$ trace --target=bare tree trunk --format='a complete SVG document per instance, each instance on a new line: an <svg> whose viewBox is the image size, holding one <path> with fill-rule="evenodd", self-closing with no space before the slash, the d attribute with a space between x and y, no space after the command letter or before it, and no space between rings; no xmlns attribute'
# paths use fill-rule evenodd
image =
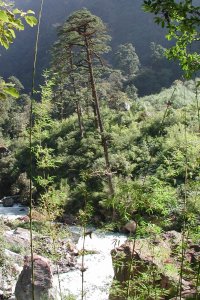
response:
<svg viewBox="0 0 200 300"><path fill-rule="evenodd" d="M103 125L100 111L99 102L97 94L95 81L94 76L93 68L92 63L91 52L89 48L89 44L87 36L85 36L85 43L87 55L87 60L90 78L90 80L92 92L93 104L94 102L95 109L97 116L98 125L100 132L101 136L101 140L103 149L107 172L108 182L110 194L112 197L114 194L114 189L112 181L112 172L111 172L109 156L108 150L107 139L106 139Z"/></svg>
<svg viewBox="0 0 200 300"><path fill-rule="evenodd" d="M85 136L84 135L84 127L83 122L82 111L80 103L77 98L76 101L76 110L78 118L78 121L81 137ZM73 87L73 92L76 97L77 94L75 80L73 74L71 74L72 85ZM73 55L71 49L70 52L70 56L69 56L71 72L73 72Z"/></svg>
<svg viewBox="0 0 200 300"><path fill-rule="evenodd" d="M60 116L61 120L63 120L64 112L64 108L63 93L61 89L60 92L60 100L61 98L60 107Z"/></svg>

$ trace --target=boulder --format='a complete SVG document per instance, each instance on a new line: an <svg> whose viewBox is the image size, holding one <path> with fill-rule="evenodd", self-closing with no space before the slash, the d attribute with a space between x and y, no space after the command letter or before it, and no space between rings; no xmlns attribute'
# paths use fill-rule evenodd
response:
<svg viewBox="0 0 200 300"><path fill-rule="evenodd" d="M0 277L0 299L5 299L3 300L9 299L14 292L14 287L16 283L16 277L18 277L22 269L21 267L19 266L23 264L23 256L17 253L11 251L7 249L4 248L8 246L8 245L4 239L4 237L2 240L3 246L1 250L2 251L1 256Z"/></svg>
<svg viewBox="0 0 200 300"><path fill-rule="evenodd" d="M14 199L11 197L4 197L2 203L3 201L3 206L6 207L12 207L14 204Z"/></svg>
<svg viewBox="0 0 200 300"><path fill-rule="evenodd" d="M118 282L118 288L121 286L120 290L123 291L127 289L127 283L131 281L137 283L133 288L133 294L140 294L141 280L143 280L142 274L145 274L149 278L146 282L142 282L142 286L150 286L155 284L152 277L152 271L156 276L156 286L162 291L167 291L169 295L172 299L176 294L180 278L179 269L180 271L180 262L174 254L175 247L179 247L181 242L181 234L173 231L172 231L159 236L155 244L153 238L137 239L134 241L127 240L122 246L116 248L111 251L114 269L114 282L111 291L115 289L115 283ZM187 299L188 295L194 295L194 283L185 276L182 280L182 298ZM111 292L109 300L127 300L126 296L119 294L119 288L117 294ZM197 245L192 245L192 250L198 250L198 247L194 247ZM153 300L147 297L146 300ZM190 275L192 276L192 266ZM159 299L165 299L164 296ZM186 252L186 258L187 256L187 250Z"/></svg>
<svg viewBox="0 0 200 300"><path fill-rule="evenodd" d="M9 244L11 248L17 248L19 252L28 251L28 250L30 246L30 232L28 229L24 229L19 227L20 228L16 228L13 232L13 230L9 230L4 232L4 236L6 243L8 243ZM34 235L33 236L34 238Z"/></svg>
<svg viewBox="0 0 200 300"><path fill-rule="evenodd" d="M56 292L53 289L53 274L51 268L50 261L43 257L38 255L34 255L33 259L34 273L34 286L32 286L32 268L31 257L25 256L24 261L24 266L22 271L18 279L15 289L15 294L16 300L33 300L32 294L34 289L34 298L38 300L48 299L49 300L58 300L60 299Z"/></svg>
<svg viewBox="0 0 200 300"><path fill-rule="evenodd" d="M63 239L57 239L55 244L51 238L47 236L35 236L34 241L35 241L37 245L37 249L36 250L38 255L44 255L45 252L47 254L46 255L54 257L54 261L52 267L53 274L57 274L58 269L60 274L61 273L67 273L70 269L75 267L77 263L78 250L73 242L67 238ZM56 246L56 254L55 251L54 246L55 248Z"/></svg>
<svg viewBox="0 0 200 300"><path fill-rule="evenodd" d="M134 234L136 232L137 224L134 220L132 220L125 224L124 228L123 226L123 231L129 232L130 234Z"/></svg>
<svg viewBox="0 0 200 300"><path fill-rule="evenodd" d="M18 227L14 230L13 234L18 236L22 239L25 240L29 240L30 238L30 230L24 228Z"/></svg>
<svg viewBox="0 0 200 300"><path fill-rule="evenodd" d="M189 247L186 252L186 257L189 263L195 265L199 263L200 259L200 245L191 243L189 246Z"/></svg>
<svg viewBox="0 0 200 300"><path fill-rule="evenodd" d="M19 267L23 265L23 256L17 253L11 251L7 249L5 249L5 258L11 262L12 262L12 269L16 271L13 273L18 274L21 272L21 267Z"/></svg>
<svg viewBox="0 0 200 300"><path fill-rule="evenodd" d="M162 236L162 239L168 241L168 243L170 243L172 249L174 249L179 245L180 245L182 241L182 237L181 233L174 230L173 230L165 232Z"/></svg>
<svg viewBox="0 0 200 300"><path fill-rule="evenodd" d="M30 222L30 220L29 216L25 215L26 216L18 217L17 220L18 220L22 222L22 223L26 223Z"/></svg>
<svg viewBox="0 0 200 300"><path fill-rule="evenodd" d="M71 214L63 214L61 221L63 222L63 224L71 225L75 225L77 221L75 216L74 216Z"/></svg>

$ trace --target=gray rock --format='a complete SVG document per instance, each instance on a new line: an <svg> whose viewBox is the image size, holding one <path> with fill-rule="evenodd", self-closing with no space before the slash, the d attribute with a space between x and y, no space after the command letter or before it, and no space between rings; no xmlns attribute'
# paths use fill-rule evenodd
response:
<svg viewBox="0 0 200 300"><path fill-rule="evenodd" d="M34 293L35 299L40 300L48 299L49 300L58 300L60 299L56 292L54 292L53 287L53 275L51 267L49 260L43 257L38 255L34 255L33 263L34 267ZM24 266L22 271L18 279L15 289L15 294L16 300L32 300L32 268L31 257L26 256L24 260Z"/></svg>
<svg viewBox="0 0 200 300"><path fill-rule="evenodd" d="M21 254L24 250L25 252L29 249L30 245L30 231L26 229L20 228L18 228L13 231L13 230L6 231L4 232L4 236L6 243L7 243L11 246L12 244L12 247L17 247Z"/></svg>
<svg viewBox="0 0 200 300"><path fill-rule="evenodd" d="M23 264L23 256L17 253L11 251L7 249L5 249L5 255L8 260L13 262L14 263L13 266L14 268L15 264L16 262L16 265L22 266Z"/></svg>
<svg viewBox="0 0 200 300"><path fill-rule="evenodd" d="M132 220L127 223L126 224L123 228L123 230L127 231L131 234L135 233L136 231L137 225L135 221L133 220Z"/></svg>
<svg viewBox="0 0 200 300"><path fill-rule="evenodd" d="M29 241L30 239L30 230L19 227L15 229L13 233L14 235L18 235L21 239Z"/></svg>
<svg viewBox="0 0 200 300"><path fill-rule="evenodd" d="M11 197L4 197L2 203L3 201L3 206L6 207L12 207L14 204L14 199Z"/></svg>
<svg viewBox="0 0 200 300"><path fill-rule="evenodd" d="M181 233L178 232L174 230L170 231L169 231L163 234L163 238L164 240L168 240L172 246L174 249L174 247L179 245L181 243L182 237Z"/></svg>
<svg viewBox="0 0 200 300"><path fill-rule="evenodd" d="M180 264L177 257L174 256L173 248L181 245L181 234L174 231L169 231L160 236L156 243L152 243L151 238L142 239L138 239L135 241L127 241L122 245L116 248L111 251L114 269L115 277L114 279L120 283L122 291L126 287L127 281L131 279L134 283L135 278L148 271L148 267L153 267L158 273L160 278L157 281L158 286L164 290L169 292L172 298L176 292L176 288L179 283L180 275L179 276ZM195 295L194 287L194 283L188 279L187 275L186 277L182 278L182 285L181 289L183 298L186 299L191 296ZM123 295L121 296L115 294L111 294L109 300L126 300ZM130 273L130 263L134 265L134 272ZM191 249L199 250L196 246ZM120 260L120 265L116 263Z"/></svg>

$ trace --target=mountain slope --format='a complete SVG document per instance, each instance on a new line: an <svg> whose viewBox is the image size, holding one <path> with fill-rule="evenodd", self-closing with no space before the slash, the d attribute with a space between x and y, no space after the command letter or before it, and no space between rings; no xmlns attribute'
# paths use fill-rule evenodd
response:
<svg viewBox="0 0 200 300"><path fill-rule="evenodd" d="M49 58L49 51L56 38L56 29L57 25L62 24L69 15L75 10L85 7L89 9L93 13L101 17L108 27L109 32L112 37L111 44L114 52L118 44L130 42L133 43L140 58L143 63L147 62L150 58L149 51L149 44L153 41L166 46L163 30L154 24L152 16L143 12L141 8L142 0L133 1L129 0L61 0L57 1L53 0L45 0L42 20L41 25L39 46L38 59L38 74L41 74L42 70L48 66ZM25 31L18 33L17 39L8 51L2 50L0 60L1 75L7 77L11 75L15 75L25 84L26 88L30 87L32 66L33 62L33 56L36 28L26 28ZM40 5L40 1L30 0L16 0L16 6L25 9L33 9L38 14ZM112 54L109 58L112 59ZM40 75L37 79L40 80Z"/></svg>

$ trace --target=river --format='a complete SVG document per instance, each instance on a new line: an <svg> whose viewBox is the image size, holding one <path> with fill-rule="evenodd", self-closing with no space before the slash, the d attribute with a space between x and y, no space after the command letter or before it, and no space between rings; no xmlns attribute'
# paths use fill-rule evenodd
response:
<svg viewBox="0 0 200 300"><path fill-rule="evenodd" d="M74 299L79 300L109 300L109 292L112 282L114 274L110 252L114 248L119 246L127 240L127 236L119 233L104 232L94 228L92 228L93 232L91 238L87 235L85 239L85 249L95 254L88 254L84 256L84 268L85 268L83 285L82 280L81 271L78 269L70 270L68 273L60 274L60 280L61 292L63 296L73 296L76 298L69 298L70 300ZM29 210L28 208L20 204L16 204L12 207L4 207L0 203L0 217L7 219L15 219L21 216L27 215ZM79 251L83 249L83 239L81 236L81 228L77 226L70 226L69 230L76 238L79 237L78 241L76 245ZM54 287L58 290L59 285L58 276L54 275ZM78 257L78 262L80 266L82 265L81 256ZM187 298L188 300L199 299L194 296L193 298ZM81 296L83 286L84 297ZM60 300L59 297L55 300ZM63 300L67 298L62 297Z"/></svg>
<svg viewBox="0 0 200 300"><path fill-rule="evenodd" d="M118 246L124 242L127 238L127 236L122 234L104 232L93 228L92 237L86 236L85 241L85 249L88 251L95 252L95 254L89 254L84 256L84 267L87 269L84 273L84 282L83 286L84 292L84 300L92 300L96 299L101 300L108 300L109 296L109 290L112 283L114 273L112 265L112 261L110 253L113 248ZM59 275L62 295L74 295L76 300L82 300L81 296L82 282L81 271L77 269ZM4 207L0 203L0 217L13 220L17 218L28 214L29 209L20 204L16 204L12 207ZM81 228L77 226L70 226L69 229L72 232L81 236ZM80 237L77 244L78 251L83 248L83 238ZM54 286L59 290L58 276L54 275ZM81 257L79 257L77 262L81 265Z"/></svg>
<svg viewBox="0 0 200 300"><path fill-rule="evenodd" d="M16 219L20 217L25 216L29 213L29 208L20 204L15 204L11 207L4 207L3 204L0 203L0 218L3 217L1 218L12 220Z"/></svg>
<svg viewBox="0 0 200 300"><path fill-rule="evenodd" d="M114 273L112 265L112 261L110 253L113 248L124 242L127 238L127 236L121 234L115 233L108 233L102 232L98 230L94 230L92 234L92 238L86 235L85 244L85 249L89 251L93 251L97 254L91 254L85 255L84 260L84 267L87 269L84 273L84 282L83 286L84 292L84 300L92 300L96 299L101 300L108 300L109 296L109 290L111 286L113 278ZM60 275L61 291L63 295L74 295L76 300L82 300L81 296L82 284L81 270L74 270L67 273ZM79 238L77 245L77 247L80 251L83 247L83 239ZM80 232L80 228L76 227L70 227L70 230L76 232ZM56 275L54 278L56 287L58 287L58 279ZM79 257L78 260L81 266L81 257Z"/></svg>

